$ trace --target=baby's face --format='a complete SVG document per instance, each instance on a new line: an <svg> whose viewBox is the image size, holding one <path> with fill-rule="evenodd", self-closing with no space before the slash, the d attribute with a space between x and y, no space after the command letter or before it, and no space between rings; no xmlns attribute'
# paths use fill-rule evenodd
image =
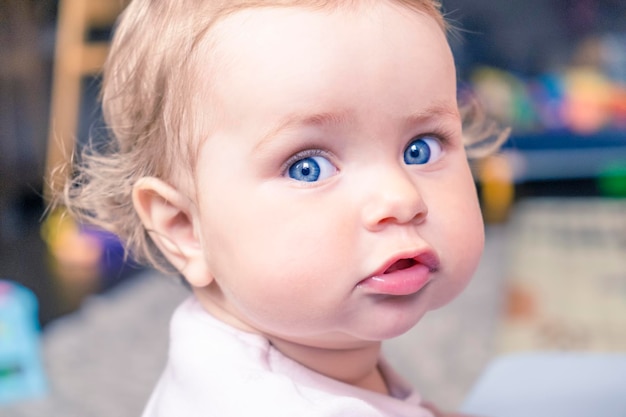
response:
<svg viewBox="0 0 626 417"><path fill-rule="evenodd" d="M213 313L236 325L282 339L323 347L348 347L397 336L411 328L427 311L447 303L463 289L476 268L483 246L483 228L473 182L462 143L460 118L457 111L455 69L444 34L432 18L380 1L359 11L313 11L302 8L272 8L247 10L227 17L214 29L220 43L206 55L220 64L205 91L219 107L219 122L200 150L196 181L199 228L209 270L216 281L200 291Z"/></svg>

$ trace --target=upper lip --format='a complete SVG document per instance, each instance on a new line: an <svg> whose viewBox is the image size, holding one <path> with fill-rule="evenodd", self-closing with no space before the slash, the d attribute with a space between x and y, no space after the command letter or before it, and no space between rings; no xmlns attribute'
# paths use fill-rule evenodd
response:
<svg viewBox="0 0 626 417"><path fill-rule="evenodd" d="M386 273L387 270L393 265L402 260L411 260L418 264L426 265L432 273L438 270L440 265L440 261L435 251L428 249L423 249L421 250L417 250L406 252L402 252L395 255L382 264L382 266L375 271L370 277L380 276Z"/></svg>

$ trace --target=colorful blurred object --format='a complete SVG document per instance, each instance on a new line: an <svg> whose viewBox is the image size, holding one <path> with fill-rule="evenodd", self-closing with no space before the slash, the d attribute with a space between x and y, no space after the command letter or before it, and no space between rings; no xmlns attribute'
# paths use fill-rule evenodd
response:
<svg viewBox="0 0 626 417"><path fill-rule="evenodd" d="M43 223L41 233L51 256L51 270L59 277L73 282L105 280L119 273L126 262L124 249L118 238L110 233L92 226L79 224L66 213L63 208L52 211ZM107 287L106 283L102 283L101 287Z"/></svg>
<svg viewBox="0 0 626 417"><path fill-rule="evenodd" d="M61 277L64 281L81 282L89 281L93 282L98 280L100 276L99 263L103 253L102 243L94 236L83 232L77 223L62 209L54 211L47 217L42 226L42 237L48 247L51 258L51 269L56 277Z"/></svg>
<svg viewBox="0 0 626 417"><path fill-rule="evenodd" d="M565 123L572 131L583 134L593 134L610 125L613 117L611 113L611 104L616 87L614 87L608 78L593 68L575 68L567 71L564 77L565 81L565 95L563 105L563 116Z"/></svg>
<svg viewBox="0 0 626 417"><path fill-rule="evenodd" d="M47 390L40 354L39 337L39 327L37 319L37 300L33 293L24 287L10 281L0 280L0 406L17 401L44 395Z"/></svg>
<svg viewBox="0 0 626 417"><path fill-rule="evenodd" d="M605 130L626 130L626 45L626 34L620 35L591 36L580 43L571 63L560 68L536 76L530 77L491 67L479 67L472 73L471 82L478 98L489 115L505 125L513 127L514 132L526 133L544 131L564 130L583 135L592 135Z"/></svg>
<svg viewBox="0 0 626 417"><path fill-rule="evenodd" d="M48 269L52 275L57 299L62 311L69 312L79 308L85 297L109 288L123 278L122 272L127 264L124 249L118 238L108 232L91 226L78 224L63 208L58 208L50 213L42 224L41 235L48 249Z"/></svg>
<svg viewBox="0 0 626 417"><path fill-rule="evenodd" d="M515 132L534 132L566 129L574 133L590 135L606 129L614 129L618 130L626 128L626 86L611 79L598 70L590 67L567 69L561 73L547 74L531 79L526 79L502 70L491 68L478 68L472 77L472 83L476 95L488 114L504 125L512 126Z"/></svg>

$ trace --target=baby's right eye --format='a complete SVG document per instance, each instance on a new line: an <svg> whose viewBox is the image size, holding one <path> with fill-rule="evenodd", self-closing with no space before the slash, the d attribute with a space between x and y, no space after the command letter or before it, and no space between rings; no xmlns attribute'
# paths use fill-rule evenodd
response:
<svg viewBox="0 0 626 417"><path fill-rule="evenodd" d="M297 181L310 182L314 182L325 179L333 175L337 172L337 168L326 158L322 156L309 156L297 160L288 166L287 171L287 175L291 178Z"/></svg>

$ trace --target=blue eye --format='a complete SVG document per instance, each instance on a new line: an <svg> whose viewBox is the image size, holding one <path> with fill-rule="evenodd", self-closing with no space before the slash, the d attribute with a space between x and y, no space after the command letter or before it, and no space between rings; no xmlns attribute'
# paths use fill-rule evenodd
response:
<svg viewBox="0 0 626 417"><path fill-rule="evenodd" d="M311 156L313 157L308 157L298 160L288 167L288 176L294 180L306 182L315 182L329 177L335 173L336 169L328 159L320 156Z"/></svg>
<svg viewBox="0 0 626 417"><path fill-rule="evenodd" d="M404 153L404 159L405 163L411 165L415 164L420 165L435 161L440 157L442 150L440 142L436 138L429 136L425 136L412 141L406 149Z"/></svg>

